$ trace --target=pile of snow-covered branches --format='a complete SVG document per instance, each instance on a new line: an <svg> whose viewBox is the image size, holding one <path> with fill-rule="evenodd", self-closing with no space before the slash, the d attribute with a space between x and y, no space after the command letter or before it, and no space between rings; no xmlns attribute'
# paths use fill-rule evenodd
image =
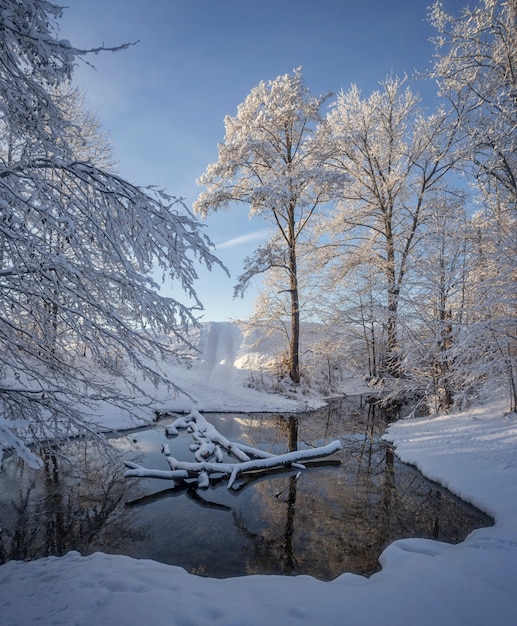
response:
<svg viewBox="0 0 517 626"><path fill-rule="evenodd" d="M178 435L180 429L185 429L191 433L194 441L190 448L194 454L195 462L179 461L170 455L169 447L164 444L163 449L171 470L159 470L144 467L134 462L126 461L125 465L129 468L125 473L125 477L139 477L168 479L174 481L196 480L199 488L208 488L212 477L219 479L228 475L228 488L233 488L239 475L249 472L266 471L284 467L289 467L302 470L306 467L300 462L329 456L341 449L341 443L338 439L327 445L303 450L299 450L277 455L243 444L230 441L216 430L195 408L188 415L179 417L170 425L166 427L166 433L173 436ZM234 457L237 462L224 462L224 450L229 458Z"/></svg>

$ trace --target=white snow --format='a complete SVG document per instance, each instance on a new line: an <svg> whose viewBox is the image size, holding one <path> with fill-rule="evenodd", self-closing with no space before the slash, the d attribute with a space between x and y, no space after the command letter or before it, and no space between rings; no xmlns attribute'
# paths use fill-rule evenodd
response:
<svg viewBox="0 0 517 626"><path fill-rule="evenodd" d="M385 439L393 442L401 459L416 465L428 476L496 518L494 527L474 531L458 546L420 539L402 539L389 546L381 556L382 570L368 579L347 572L330 583L307 577L253 576L220 580L198 577L175 567L151 561L98 553L84 557L75 552L25 563L12 561L0 567L0 626L40 624L151 626L167 625L282 626L296 625L407 626L517 626L517 415L505 415L500 406L492 405L455 415L398 422L390 427ZM243 386L246 376L235 364L240 359L246 361L238 329L225 324L210 326L212 337L206 336L205 358L181 375L180 383L190 386L188 390L198 401L198 409L257 410L289 410L298 403L287 398L271 397ZM106 428L114 418L120 428L123 415L102 416ZM185 399L172 400L170 408L180 410Z"/></svg>
<svg viewBox="0 0 517 626"><path fill-rule="evenodd" d="M146 399L142 404L141 410L135 413L138 418L137 422L125 411L109 405L99 405L95 421L98 426L108 430L129 428L151 421L154 417L153 411L189 412L195 406L198 411L225 412L269 412L298 411L303 407L316 408L325 404L316 398L295 399L276 394L268 394L249 387L250 374L266 367L277 347L275 343L263 342L258 348L252 334L243 333L239 324L227 322L207 322L189 338L198 348L201 354L192 361L190 367L166 365L167 371L175 384L185 392L175 397L166 389L155 390L148 381L137 381L155 400L151 407Z"/></svg>

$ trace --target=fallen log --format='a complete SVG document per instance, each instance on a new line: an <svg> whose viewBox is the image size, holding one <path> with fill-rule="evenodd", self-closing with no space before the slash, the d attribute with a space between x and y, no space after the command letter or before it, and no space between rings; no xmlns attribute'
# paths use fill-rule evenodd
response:
<svg viewBox="0 0 517 626"><path fill-rule="evenodd" d="M195 478L198 482L198 487L205 488L209 486L211 475L229 475L228 488L232 488L237 477L242 474L250 472L275 470L284 467L291 467L299 469L305 469L304 465L300 464L299 461L317 459L329 456L342 448L341 441L337 440L327 445L319 447L295 451L279 455L275 455L231 464L223 463L199 462L189 462L179 461L167 455L167 460L171 468L170 471L147 468L126 460L125 465L129 468L125 473L125 477L137 477L156 478L172 480L185 480Z"/></svg>
<svg viewBox="0 0 517 626"><path fill-rule="evenodd" d="M234 456L240 461L248 461L250 458L240 445L231 442L225 437L211 424L206 419L198 410L194 409L187 416L178 418L170 425L166 427L167 434L174 436L178 434L178 429L191 429L198 437L202 437L206 441L218 445Z"/></svg>
<svg viewBox="0 0 517 626"><path fill-rule="evenodd" d="M333 454L341 449L342 445L338 439L327 445L309 449L295 451L280 455L276 455L272 457L263 459L256 459L234 464L231 475L228 482L228 489L232 487L238 475L242 473L253 471L269 469L274 469L284 466L293 466L300 460L320 458ZM295 465L299 468L306 468Z"/></svg>

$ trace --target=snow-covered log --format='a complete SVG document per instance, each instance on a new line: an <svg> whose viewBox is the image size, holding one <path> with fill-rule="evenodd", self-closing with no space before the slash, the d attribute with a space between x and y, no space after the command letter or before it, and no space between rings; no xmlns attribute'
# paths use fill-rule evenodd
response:
<svg viewBox="0 0 517 626"><path fill-rule="evenodd" d="M146 468L132 462L126 461L125 465L129 468L125 473L125 477L134 477L157 478L171 480L197 479L199 488L209 487L211 475L220 476L229 475L228 488L232 488L238 476L247 472L252 472L273 470L283 467L291 467L301 469L306 468L297 461L316 459L326 457L340 450L342 446L340 441L336 440L325 446L291 452L279 455L272 455L267 458L257 458L252 460L229 464L228 463L192 462L179 461L168 455L167 460L171 469L169 471Z"/></svg>
<svg viewBox="0 0 517 626"><path fill-rule="evenodd" d="M336 440L325 446L291 452L266 459L257 459L232 465L234 466L228 484L228 488L232 487L238 475L242 473L247 472L268 469L274 469L279 467L292 465L296 462L301 460L319 458L328 456L338 451L343 447L339 440Z"/></svg>
<svg viewBox="0 0 517 626"><path fill-rule="evenodd" d="M219 446L234 456L240 461L249 461L250 457L246 453L241 446L230 441L220 433L217 430L213 425L209 423L201 413L197 409L193 409L187 416L183 416L178 418L170 425L166 427L166 433L173 436L178 434L178 429L191 429L193 433L195 441L201 438Z"/></svg>
<svg viewBox="0 0 517 626"><path fill-rule="evenodd" d="M162 470L146 468L133 462L125 461L125 466L129 468L124 475L128 477L156 478L172 480L186 480L189 476L187 470Z"/></svg>
<svg viewBox="0 0 517 626"><path fill-rule="evenodd" d="M205 462L185 462L176 460L174 457L169 456L167 459L171 470L183 470L192 473L199 473L200 471L215 472L226 474L231 474L233 469L233 464L229 464Z"/></svg>
<svg viewBox="0 0 517 626"><path fill-rule="evenodd" d="M276 456L272 453L271 453L243 444L236 442L233 445L237 447L242 451L249 455L250 457L259 458L264 458L264 459Z"/></svg>
<svg viewBox="0 0 517 626"><path fill-rule="evenodd" d="M276 455L247 445L236 442L232 445L236 446L251 457L256 458L267 459L275 457ZM304 466L296 463L291 463L292 467L301 469L305 469Z"/></svg>
<svg viewBox="0 0 517 626"><path fill-rule="evenodd" d="M171 456L169 446L162 444L162 451L166 456L171 471L149 469L132 462L124 463L129 468L125 473L125 477L141 477L179 480L196 479L199 488L207 488L212 477L220 478L228 476L228 488L232 488L238 476L247 472L270 471L283 467L289 467L304 470L305 466L299 461L307 461L329 456L342 448L341 442L337 440L327 445L308 449L292 451L284 454L277 455L241 443L229 441L194 408L187 416L180 416L170 425L166 426L166 435L178 435L178 428L190 431L195 442L190 447L194 454L195 462L180 461ZM237 458L238 462L229 463L224 461L223 449Z"/></svg>

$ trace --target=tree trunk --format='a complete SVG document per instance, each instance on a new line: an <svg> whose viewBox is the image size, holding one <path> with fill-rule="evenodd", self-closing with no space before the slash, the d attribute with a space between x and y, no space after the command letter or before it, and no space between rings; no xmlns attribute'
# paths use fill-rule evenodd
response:
<svg viewBox="0 0 517 626"><path fill-rule="evenodd" d="M288 240L289 252L290 291L291 305L291 331L289 361L289 374L293 383L298 384L300 380L299 345L300 341L300 317L299 296L296 253L295 218L294 217L294 205L289 212L289 242Z"/></svg>
<svg viewBox="0 0 517 626"><path fill-rule="evenodd" d="M289 374L293 383L299 383L300 379L299 347L300 339L300 321L298 288L292 281L291 286L291 336L290 343L289 366Z"/></svg>
<svg viewBox="0 0 517 626"><path fill-rule="evenodd" d="M452 334L453 330L452 323L452 313L450 309L446 309L443 303L439 313L440 328L438 364L439 370L439 383L443 390L441 394L439 406L441 410L448 411L453 404L454 400L453 388L451 383L452 365L450 361L449 352L452 346L453 342ZM445 299L445 288L443 291L443 299Z"/></svg>
<svg viewBox="0 0 517 626"><path fill-rule="evenodd" d="M388 289L388 309L387 332L387 345L386 368L388 374L393 377L400 377L400 363L398 345L397 321L398 313L398 301L399 291L395 284L391 284Z"/></svg>
<svg viewBox="0 0 517 626"><path fill-rule="evenodd" d="M393 208L391 207L385 211L386 249L386 266L387 290L387 341L386 370L387 374L395 378L400 377L400 358L398 346L398 334L397 330L398 322L398 310L400 289L397 280L394 235L392 225L392 220Z"/></svg>

